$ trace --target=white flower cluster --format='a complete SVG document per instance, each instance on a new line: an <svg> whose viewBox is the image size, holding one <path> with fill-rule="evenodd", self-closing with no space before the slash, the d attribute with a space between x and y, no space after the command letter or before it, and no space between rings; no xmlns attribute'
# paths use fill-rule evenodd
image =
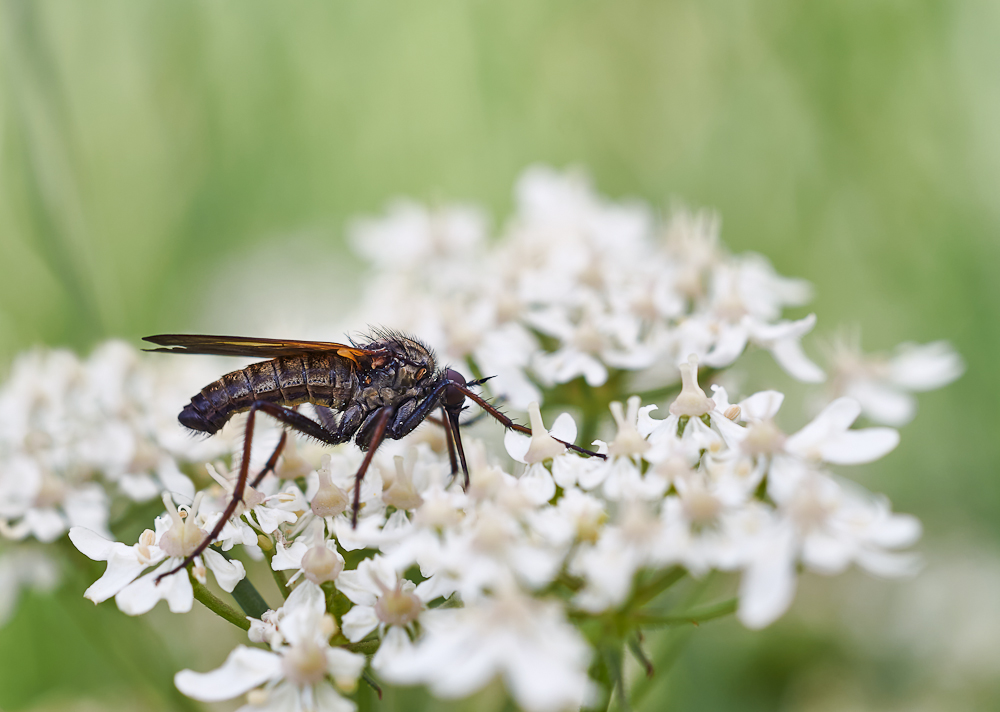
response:
<svg viewBox="0 0 1000 712"><path fill-rule="evenodd" d="M661 593L680 578L722 571L738 577L738 596L729 609L750 629L769 625L791 605L799 570L836 574L853 564L878 575L906 575L919 564L908 548L920 535L919 523L832 470L873 461L895 448L899 433L890 427L852 428L863 408L872 420L913 415L909 392L945 384L961 373L961 360L945 345L912 348L887 361L835 352L832 387L811 423L788 435L775 423L784 395L772 389L735 399L719 384L703 391L698 377L731 366L750 344L768 350L790 375L811 383L826 378L799 343L816 319L784 320L781 312L808 299L807 284L778 276L759 256L732 256L718 243L718 223L708 215L680 212L661 227L642 205L613 203L598 197L581 177L532 168L518 184L517 213L500 238L489 242L481 214L465 208L433 210L401 202L382 220L357 223L354 242L377 266L359 321L408 329L469 369L512 407L528 410L532 436L507 432L505 453L490 453L482 440L463 436L471 485L454 478L442 427L429 421L403 441L381 446L361 486L358 526L351 524L351 496L362 454L351 444L328 450L293 437L273 473L242 492L235 514L187 570L174 571L215 527L235 489L233 434L190 440L174 420L183 402L156 390L176 359L144 360L122 345L110 345L82 363L61 352L26 356L0 397L0 473L0 534L42 537L32 521L58 516L46 535L54 539L71 523L70 539L83 554L109 565L85 595L96 602L113 598L125 613L142 614L164 599L172 612L188 611L196 598L229 621L247 628L246 620L205 589L208 569L241 606L254 562L264 558L288 598L249 617L249 646L241 646L213 673L179 672L178 689L204 702L247 695L247 710L353 710L351 695L369 664L374 677L392 685L424 684L440 698L464 697L499 677L521 708L537 712L577 709L610 692L591 678L612 649L634 641L643 623L699 619L691 610L664 611ZM114 542L107 532L107 493L117 489L138 499L160 493L166 510L134 543ZM546 430L538 403L570 407L586 424L608 421L607 442L582 443L604 457L585 457L564 447L578 438L575 418L564 413ZM90 519L75 518L65 501L79 488L96 488L101 506ZM660 404L629 396L632 382L657 388L680 381ZM211 474L207 487L198 492L177 465ZM256 439L251 471L258 471L274 445ZM586 394L603 384L615 391L596 400ZM48 480L59 482L61 499L45 495ZM594 631L618 631L614 639L594 638ZM599 677L621 684L620 670Z"/></svg>
<svg viewBox="0 0 1000 712"><path fill-rule="evenodd" d="M785 436L772 421L782 402L782 394L769 390L732 405L721 387L709 399L696 383L694 358L680 368L686 384L662 421L651 416L656 406L612 403L618 433L611 442L596 444L608 459L587 458L569 451L556 439L572 441L577 425L564 414L547 433L536 404L531 404L532 437L509 433L505 445L515 463L492 460L478 439L466 442L471 483L467 492L452 480L447 453L418 440L401 455L380 454L362 492L362 515L357 528L351 528L348 494L360 456L349 445L323 456L321 467L302 476L303 453L294 453L296 482L269 476L263 486L282 493L268 497L248 491L242 513L220 539L223 550L238 544L273 546L271 568L292 573L293 592L283 606L252 623L250 639L272 651L238 648L220 670L202 676L188 671L177 675L180 689L199 700L217 700L250 691L254 709L321 709L347 709L338 691L352 691L364 665L339 645L374 643L373 671L390 684L423 684L442 697L466 696L499 675L522 707L529 710L576 709L593 697L594 687L587 677L594 650L569 620L627 608L639 574L678 566L696 577L713 570L742 572L737 616L749 627L762 627L777 618L790 604L799 567L832 575L853 563L880 575L901 575L914 570L914 556L897 552L919 537L920 526L912 517L892 514L886 501L832 475L828 466L872 461L894 448L899 438L892 428L849 429L861 409L854 400L837 399L801 431ZM136 615L165 599L174 611L189 610L193 597L186 570L154 582L202 539L225 504L200 495L184 519L173 508L133 546L110 542L83 528L72 529L72 541L92 559L109 561L107 572L86 594L96 601L115 595L121 609ZM225 590L232 590L246 571L209 548L193 574L202 581L207 565ZM332 618L321 586L344 595L351 607ZM345 568L345 554L366 552L355 568Z"/></svg>
<svg viewBox="0 0 1000 712"><path fill-rule="evenodd" d="M723 368L732 364L750 343L769 350L788 373L805 382L822 382L825 374L804 354L799 340L816 324L813 314L795 321L780 319L784 308L806 304L812 291L805 281L782 277L758 254L730 255L719 242L719 221L713 214L678 211L666 225L657 225L649 208L641 203L612 203L596 194L583 175L538 167L527 170L516 187L516 213L499 240L488 241L485 217L472 208L456 207L432 210L410 202L397 202L385 218L356 222L352 236L357 250L377 266L363 315L373 321L411 330L454 361L472 360L483 373L497 376L493 391L519 410L542 398L542 390L582 376L590 387L605 384L612 369L642 372L645 380L677 381L677 367L693 353L705 367Z"/></svg>
<svg viewBox="0 0 1000 712"><path fill-rule="evenodd" d="M190 502L196 488L179 466L206 461L230 450L224 439L196 442L176 426L176 414L188 393L181 391L177 381L191 383L210 376L183 378L178 366L144 359L137 350L121 342L107 342L83 360L67 350L34 350L17 357L0 392L0 545L0 569L9 570L0 589L0 622L12 608L19 587L50 588L57 578L58 567L39 549L13 544L31 538L48 544L64 536L71 526L81 526L108 537L110 505L116 496L133 503L148 500L167 490Z"/></svg>
<svg viewBox="0 0 1000 712"><path fill-rule="evenodd" d="M195 442L176 425L177 409L184 403L175 382L179 373L176 366L154 364L125 343L114 341L104 344L83 361L69 351L30 350L15 361L8 379L0 390L0 536L16 540L32 537L44 542L54 541L76 524L107 533L109 497L120 494L137 503L154 498L166 489L190 500L195 487L181 471L178 463L202 462L227 452L230 446L223 440Z"/></svg>
<svg viewBox="0 0 1000 712"><path fill-rule="evenodd" d="M176 413L183 401L177 383L177 367L156 365L122 342L107 342L83 361L69 351L29 351L15 360L9 378L0 391L0 534L9 539L35 538L44 542L54 541L77 523L99 532L107 532L109 496L120 493L135 501L147 501L166 489L189 499L194 496L194 485L179 469L178 463L201 462L229 451L225 441L194 441L176 425Z"/></svg>

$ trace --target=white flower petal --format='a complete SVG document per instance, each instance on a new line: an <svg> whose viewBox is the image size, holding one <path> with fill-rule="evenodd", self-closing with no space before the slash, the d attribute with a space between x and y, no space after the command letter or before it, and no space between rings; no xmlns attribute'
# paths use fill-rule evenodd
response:
<svg viewBox="0 0 1000 712"><path fill-rule="evenodd" d="M326 605L325 594L320 586L310 581L305 580L291 592L283 607L287 611L302 608L307 609L315 615L322 617L326 612Z"/></svg>
<svg viewBox="0 0 1000 712"><path fill-rule="evenodd" d="M182 693L191 698L206 702L226 700L242 694L270 680L281 678L282 669L280 656L275 653L240 645L234 649L220 668L207 673L198 673L191 670L182 670L175 675L175 684Z"/></svg>
<svg viewBox="0 0 1000 712"><path fill-rule="evenodd" d="M777 536L774 540L767 553L756 556L745 569L741 579L737 617L748 628L759 629L768 625L780 617L792 602L796 586L796 575L794 565L793 544L791 536Z"/></svg>
<svg viewBox="0 0 1000 712"><path fill-rule="evenodd" d="M315 696L315 709L319 712L355 712L357 706L352 700L342 697L333 686L326 682L321 682L313 687L313 691ZM287 712L298 712L301 708L301 704L287 709ZM286 712L286 709L282 709L274 712ZM254 712L257 712L258 708L254 708Z"/></svg>
<svg viewBox="0 0 1000 712"><path fill-rule="evenodd" d="M529 466L525 473L518 480L518 487L533 504L540 506L549 501L556 493L556 485L552 475L544 465L539 462Z"/></svg>
<svg viewBox="0 0 1000 712"><path fill-rule="evenodd" d="M889 548L900 548L912 545L919 539L922 533L922 525L915 516L903 514L892 514L878 524L870 534L870 541L879 546ZM888 501L883 499L885 509L888 510Z"/></svg>
<svg viewBox="0 0 1000 712"><path fill-rule="evenodd" d="M786 451L808 458L813 458L819 456L819 450L830 438L847 430L860 414L861 406L856 400L849 398L839 398L829 404L808 424L787 439L786 444Z"/></svg>
<svg viewBox="0 0 1000 712"><path fill-rule="evenodd" d="M326 652L327 664L327 672L336 680L357 680L361 675L366 664L366 659L364 655L348 651L341 648L327 648Z"/></svg>
<svg viewBox="0 0 1000 712"><path fill-rule="evenodd" d="M387 665L391 665L394 659L410 653L413 645L404 629L398 626L392 626L388 630L372 660L372 666L377 672Z"/></svg>
<svg viewBox="0 0 1000 712"><path fill-rule="evenodd" d="M894 387L872 379L859 379L849 384L845 391L845 395L854 398L860 403L865 414L873 421L887 425L898 427L906 424L912 420L916 413L917 407L917 401L913 396Z"/></svg>
<svg viewBox="0 0 1000 712"><path fill-rule="evenodd" d="M193 501L195 494L195 487L191 479L182 473L173 459L164 457L157 468L157 476L163 486L157 491L165 491L173 493L175 501L184 502Z"/></svg>
<svg viewBox="0 0 1000 712"><path fill-rule="evenodd" d="M161 571L157 569L138 579L124 588L114 597L120 610L129 615L138 615L148 612L161 600L166 600L171 613L189 612L193 603L193 589L186 570L182 570L165 578L157 584L156 580ZM168 559L161 569L167 569L179 563L179 559Z"/></svg>
<svg viewBox="0 0 1000 712"><path fill-rule="evenodd" d="M524 458L528 451L530 446L531 440L530 436L525 435L512 430L506 430L504 437L504 442L505 448L510 456L519 463L526 463Z"/></svg>
<svg viewBox="0 0 1000 712"><path fill-rule="evenodd" d="M822 383L826 378L826 374L822 369L806 356L800 341L796 339L784 339L775 342L769 349L777 362L788 374L800 381L807 383Z"/></svg>
<svg viewBox="0 0 1000 712"><path fill-rule="evenodd" d="M101 602L117 594L126 586L136 579L150 564L149 562L139 562L133 552L132 547L128 547L123 544L115 543L115 547L120 547L107 558L108 565L104 574L85 591L84 597L96 603Z"/></svg>
<svg viewBox="0 0 1000 712"><path fill-rule="evenodd" d="M379 625L379 621L373 606L363 605L355 605L342 617L342 633L352 642L360 641Z"/></svg>
<svg viewBox="0 0 1000 712"><path fill-rule="evenodd" d="M145 502L151 500L159 494L161 487L157 483L152 476L146 473L138 473L136 474L127 474L123 475L118 479L117 484L124 494L130 499L137 502Z"/></svg>
<svg viewBox="0 0 1000 712"><path fill-rule="evenodd" d="M823 460L830 463L847 465L868 463L881 458L897 446L900 438L898 431L891 428L869 428L860 430L850 430L830 438L821 445L819 451Z"/></svg>
<svg viewBox="0 0 1000 712"><path fill-rule="evenodd" d="M720 368L728 366L733 363L745 349L749 335L748 329L741 323L739 324L723 326L717 341L709 352L701 359L704 365L714 368Z"/></svg>
<svg viewBox="0 0 1000 712"><path fill-rule="evenodd" d="M55 508L32 508L25 513L23 520L35 538L44 543L49 543L54 541L67 531L67 523L61 514Z"/></svg>
<svg viewBox="0 0 1000 712"><path fill-rule="evenodd" d="M858 553L857 561L860 566L870 573L887 578L897 578L915 576L923 567L923 559L919 554L911 552L904 553L873 550L863 550Z"/></svg>
<svg viewBox="0 0 1000 712"><path fill-rule="evenodd" d="M567 413L563 413L558 416L549 432L551 436L567 443L574 443L577 436L577 426L573 417Z"/></svg>
<svg viewBox="0 0 1000 712"><path fill-rule="evenodd" d="M298 519L297 515L292 512L273 507L263 506L258 506L253 509L254 514L261 529L265 534L272 534L283 523L293 523Z"/></svg>
<svg viewBox="0 0 1000 712"><path fill-rule="evenodd" d="M76 548L89 558L95 561L108 561L117 548L121 548L131 551L131 547L112 541L89 529L81 526L74 526L69 531L69 538Z"/></svg>
<svg viewBox="0 0 1000 712"><path fill-rule="evenodd" d="M202 554L206 567L213 572L220 587L229 594L235 587L246 575L245 568L241 561L227 559L215 550L208 548Z"/></svg>
<svg viewBox="0 0 1000 712"><path fill-rule="evenodd" d="M741 420L764 420L773 419L783 404L784 394L773 390L767 390L753 394L739 403L741 411Z"/></svg>
<svg viewBox="0 0 1000 712"><path fill-rule="evenodd" d="M301 560L310 547L300 540L296 540L290 547L286 548L281 542L277 543L275 553L271 561L271 568L276 571L285 570L295 570L300 568L301 564Z"/></svg>
<svg viewBox="0 0 1000 712"><path fill-rule="evenodd" d="M904 344L900 346L897 353L890 361L890 378L893 383L913 391L924 391L939 388L957 379L965 371L965 364L961 357L947 341L938 341L922 345Z"/></svg>

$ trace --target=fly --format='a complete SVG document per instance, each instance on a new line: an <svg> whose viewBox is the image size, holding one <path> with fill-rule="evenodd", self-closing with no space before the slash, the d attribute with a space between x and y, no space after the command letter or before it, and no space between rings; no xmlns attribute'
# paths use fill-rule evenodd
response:
<svg viewBox="0 0 1000 712"><path fill-rule="evenodd" d="M218 522L192 554L173 569L157 577L157 581L184 568L214 542L241 502L246 485L254 487L275 467L286 442L289 428L332 446L353 440L366 454L355 476L352 510L352 526L356 526L360 507L360 487L374 454L385 439L402 439L440 407L453 476L461 469L466 489L470 481L458 420L468 398L507 428L530 435L531 429L514 422L472 389L490 378L468 381L456 370L438 367L433 351L416 339L394 332L379 331L365 345L208 335L156 335L143 339L162 348L148 350L158 352L254 357L268 359L231 372L202 389L178 415L179 423L194 431L215 434L237 413L248 412L240 470L233 494ZM271 416L285 426L280 441L262 470L251 480L248 474L255 418L259 411ZM295 405L311 403L317 415L315 420L295 410ZM567 447L587 455L605 457L564 441Z"/></svg>

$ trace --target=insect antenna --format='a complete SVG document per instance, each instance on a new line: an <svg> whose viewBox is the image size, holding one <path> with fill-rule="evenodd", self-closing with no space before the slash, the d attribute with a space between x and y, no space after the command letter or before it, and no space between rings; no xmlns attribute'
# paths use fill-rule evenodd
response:
<svg viewBox="0 0 1000 712"><path fill-rule="evenodd" d="M532 432L529 427L518 424L484 398L473 392L465 385L452 381L450 385L469 398L505 427L530 436ZM553 438L570 449L585 455L606 459L607 455L586 449L558 438Z"/></svg>

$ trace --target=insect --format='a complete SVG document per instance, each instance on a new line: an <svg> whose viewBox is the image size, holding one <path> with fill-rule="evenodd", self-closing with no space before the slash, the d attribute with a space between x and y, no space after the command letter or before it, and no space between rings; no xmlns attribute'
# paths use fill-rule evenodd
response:
<svg viewBox="0 0 1000 712"><path fill-rule="evenodd" d="M206 335L155 335L143 339L162 348L147 350L157 352L257 357L267 359L227 374L202 389L178 415L179 422L191 430L214 435L237 413L248 411L241 465L233 495L216 526L180 565L158 577L157 581L185 567L215 540L238 507L248 482L254 488L276 465L291 429L332 446L353 440L366 454L355 476L351 524L356 527L360 504L360 485L379 445L387 438L402 439L440 407L452 471L457 476L460 462L466 488L470 480L459 428L459 417L468 398L507 428L531 435L531 429L516 423L472 389L490 378L468 381L454 369L439 367L432 350L414 338L380 329L366 345ZM271 416L286 426L280 441L262 470L251 480L248 474L255 416L259 411ZM309 402L317 412L315 421L296 410L294 406ZM569 443L562 444L586 455L605 457Z"/></svg>

